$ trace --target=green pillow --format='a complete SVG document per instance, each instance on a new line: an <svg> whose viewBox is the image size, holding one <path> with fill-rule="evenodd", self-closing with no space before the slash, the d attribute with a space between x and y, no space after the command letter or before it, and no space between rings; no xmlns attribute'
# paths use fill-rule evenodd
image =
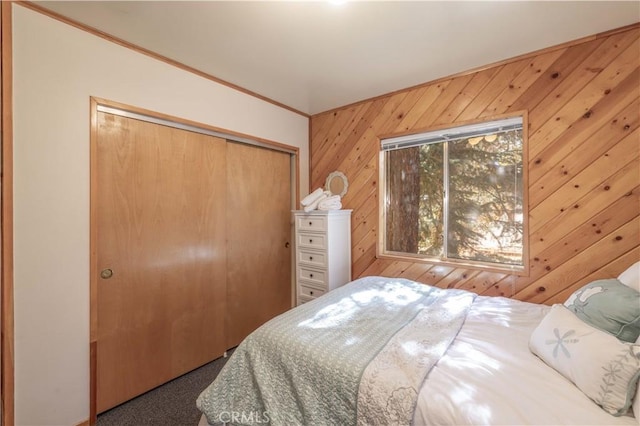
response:
<svg viewBox="0 0 640 426"><path fill-rule="evenodd" d="M616 279L605 279L593 281L572 294L564 304L570 310L583 321L599 329L609 333L626 342L634 343L640 334L640 292L625 285Z"/></svg>

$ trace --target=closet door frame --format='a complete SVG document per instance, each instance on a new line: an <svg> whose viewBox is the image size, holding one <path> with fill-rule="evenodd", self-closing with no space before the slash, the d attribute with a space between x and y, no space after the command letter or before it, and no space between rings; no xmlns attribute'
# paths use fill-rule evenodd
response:
<svg viewBox="0 0 640 426"><path fill-rule="evenodd" d="M2 173L0 179L0 238L0 356L0 425L14 425L15 402L14 393L15 388L14 377L14 314L13 249L13 79L12 2L1 2L0 7L0 137L1 142L0 167Z"/></svg>
<svg viewBox="0 0 640 426"><path fill-rule="evenodd" d="M227 130L165 114L91 96L90 101L90 302L90 327L89 344L90 366L90 409L89 424L94 425L97 421L97 333L98 329L97 300L98 273L97 242L97 207L96 192L98 187L97 176L97 169L98 111L137 119L226 139L230 141L266 148L286 153L290 155L292 187L291 208L295 208L299 201L299 148L288 145ZM293 307L295 296L295 290L292 281L291 290L291 299Z"/></svg>

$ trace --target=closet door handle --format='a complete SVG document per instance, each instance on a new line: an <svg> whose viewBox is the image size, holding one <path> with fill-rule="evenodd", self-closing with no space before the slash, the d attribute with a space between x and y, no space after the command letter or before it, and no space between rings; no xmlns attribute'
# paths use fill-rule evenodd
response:
<svg viewBox="0 0 640 426"><path fill-rule="evenodd" d="M100 273L100 277L103 279L108 279L112 277L113 276L113 272L112 269L103 269Z"/></svg>
<svg viewBox="0 0 640 426"><path fill-rule="evenodd" d="M290 247L290 243L289 242L285 242L285 248L289 248Z"/></svg>

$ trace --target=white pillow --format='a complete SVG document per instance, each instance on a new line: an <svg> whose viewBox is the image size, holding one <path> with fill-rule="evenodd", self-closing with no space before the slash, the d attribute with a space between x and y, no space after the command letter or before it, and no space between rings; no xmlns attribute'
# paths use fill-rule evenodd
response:
<svg viewBox="0 0 640 426"><path fill-rule="evenodd" d="M618 280L627 286L632 288L640 292L640 261L632 265L618 276Z"/></svg>
<svg viewBox="0 0 640 426"><path fill-rule="evenodd" d="M625 415L631 405L640 374L640 345L622 342L615 337L583 322L564 306L556 303L533 332L530 339L529 346L532 352L537 355L546 363L571 381L585 394L609 413L615 416Z"/></svg>

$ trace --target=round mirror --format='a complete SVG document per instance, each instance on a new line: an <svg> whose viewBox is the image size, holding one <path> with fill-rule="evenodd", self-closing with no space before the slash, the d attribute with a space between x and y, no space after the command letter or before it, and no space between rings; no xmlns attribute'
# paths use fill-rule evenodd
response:
<svg viewBox="0 0 640 426"><path fill-rule="evenodd" d="M348 181L346 176L342 172L338 171L334 171L328 175L325 184L325 190L329 191L333 195L338 195L342 197L347 193L348 187Z"/></svg>

